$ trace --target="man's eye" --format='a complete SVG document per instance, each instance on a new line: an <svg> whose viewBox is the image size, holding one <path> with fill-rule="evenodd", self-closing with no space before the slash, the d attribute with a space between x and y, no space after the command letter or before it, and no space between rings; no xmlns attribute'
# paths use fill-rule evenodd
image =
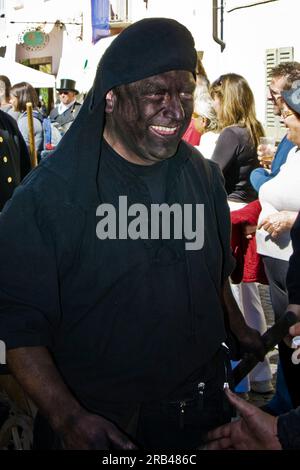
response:
<svg viewBox="0 0 300 470"><path fill-rule="evenodd" d="M166 93L162 90L151 90L150 92L149 90L147 94L150 96L161 96L165 94Z"/></svg>
<svg viewBox="0 0 300 470"><path fill-rule="evenodd" d="M180 93L180 96L185 99L193 99L193 92L184 91Z"/></svg>

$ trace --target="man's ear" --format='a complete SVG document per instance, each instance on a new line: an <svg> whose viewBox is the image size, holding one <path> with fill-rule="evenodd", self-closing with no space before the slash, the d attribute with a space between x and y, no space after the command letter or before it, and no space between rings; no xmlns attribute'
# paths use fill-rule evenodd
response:
<svg viewBox="0 0 300 470"><path fill-rule="evenodd" d="M107 93L105 98L106 100L105 112L108 113L112 113L113 109L114 109L115 101L116 97L113 91L114 90L109 90Z"/></svg>

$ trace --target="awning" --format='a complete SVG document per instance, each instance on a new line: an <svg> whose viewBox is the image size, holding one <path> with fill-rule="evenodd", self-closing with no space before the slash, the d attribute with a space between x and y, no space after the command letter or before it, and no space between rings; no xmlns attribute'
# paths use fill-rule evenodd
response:
<svg viewBox="0 0 300 470"><path fill-rule="evenodd" d="M55 84L55 79L54 75L49 74L36 70L32 68L10 60L0 57L0 75L6 75L10 80L13 85L17 83L25 81L31 84L35 88L54 88Z"/></svg>

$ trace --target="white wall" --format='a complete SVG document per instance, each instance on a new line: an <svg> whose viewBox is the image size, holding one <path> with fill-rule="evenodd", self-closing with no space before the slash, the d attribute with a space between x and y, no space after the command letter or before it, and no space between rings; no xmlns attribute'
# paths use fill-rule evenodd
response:
<svg viewBox="0 0 300 470"><path fill-rule="evenodd" d="M221 73L234 72L242 74L249 82L255 94L258 117L263 123L265 118L265 66L264 62L265 50L269 48L294 47L294 59L300 61L300 45L298 39L299 17L300 4L299 0L281 0L229 12L230 8L255 2L255 0L226 0L224 15L224 40L226 44L225 51L221 53L220 46L213 41L212 34L212 0L186 0L179 2L172 0L149 0L147 11L143 0L132 0L133 21L146 17L152 17L157 16L174 18L187 26L194 36L196 49L204 51L203 63L210 79L214 81ZM37 52L28 52L18 47L18 60L28 57L38 57L53 56L53 73L57 72L61 51L61 33L54 28L51 34L51 39L47 48ZM87 7L88 0L75 0L76 10L81 6L86 17L90 17ZM90 42L86 43L88 48L93 47ZM72 11L70 2L70 17ZM55 3L60 0L51 0ZM74 57L79 54L74 53Z"/></svg>
<svg viewBox="0 0 300 470"><path fill-rule="evenodd" d="M212 0L185 0L179 3L172 0L149 0L148 16L168 16L178 20L187 26L194 35L196 50L204 50L203 63L211 82L223 73L234 72L243 75L248 81L255 95L258 118L264 123L265 119L265 65L264 61L266 49L285 47L294 47L294 60L300 60L299 25L299 18L300 4L299 0L281 0L229 12L230 8L256 2L232 0L225 1L224 18L224 41L226 45L225 50L221 53L220 46L213 41L212 34Z"/></svg>
<svg viewBox="0 0 300 470"><path fill-rule="evenodd" d="M62 53L62 49L63 31L57 27L55 25L49 35L49 41L47 46L40 50L34 51L28 50L21 45L16 45L16 61L21 62L28 58L37 58L52 57L52 74L57 74Z"/></svg>
<svg viewBox="0 0 300 470"><path fill-rule="evenodd" d="M300 61L300 46L298 38L299 34L299 11L300 5L299 0L279 0L274 2L265 4L258 5L254 7L237 10L230 13L225 12L224 25L224 34L226 47L222 55L222 60L220 66L223 72L233 71L241 74L245 76L249 82L255 94L257 111L259 119L264 123L265 103L265 53L266 49L289 47L294 47L294 60ZM226 10L230 9L230 1L226 1Z"/></svg>

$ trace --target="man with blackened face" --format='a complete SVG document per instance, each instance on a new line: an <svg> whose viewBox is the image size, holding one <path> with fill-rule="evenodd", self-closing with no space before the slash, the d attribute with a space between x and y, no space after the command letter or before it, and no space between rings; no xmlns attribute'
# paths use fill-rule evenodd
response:
<svg viewBox="0 0 300 470"><path fill-rule="evenodd" d="M144 165L151 165L174 156L181 138L189 124L193 108L193 94L195 87L195 79L191 72L179 70L174 70L157 75L126 85L121 86L107 93L106 98L106 110L107 116L104 136L108 143L122 156L133 163Z"/></svg>
<svg viewBox="0 0 300 470"><path fill-rule="evenodd" d="M231 413L224 391L224 384L232 383L228 350L222 345L227 339L226 325L230 326L241 350L252 351L261 357L262 345L259 333L247 326L230 293L228 278L233 266L230 245L230 218L222 176L216 164L204 159L196 150L181 139L191 119L197 55L191 33L177 21L163 18L143 19L127 28L111 43L100 61L94 83L76 119L50 158L44 160L16 194L0 219L0 338L7 345L7 358L10 369L39 408L35 426L36 448L59 449L195 449L203 443L207 431L230 420Z"/></svg>

